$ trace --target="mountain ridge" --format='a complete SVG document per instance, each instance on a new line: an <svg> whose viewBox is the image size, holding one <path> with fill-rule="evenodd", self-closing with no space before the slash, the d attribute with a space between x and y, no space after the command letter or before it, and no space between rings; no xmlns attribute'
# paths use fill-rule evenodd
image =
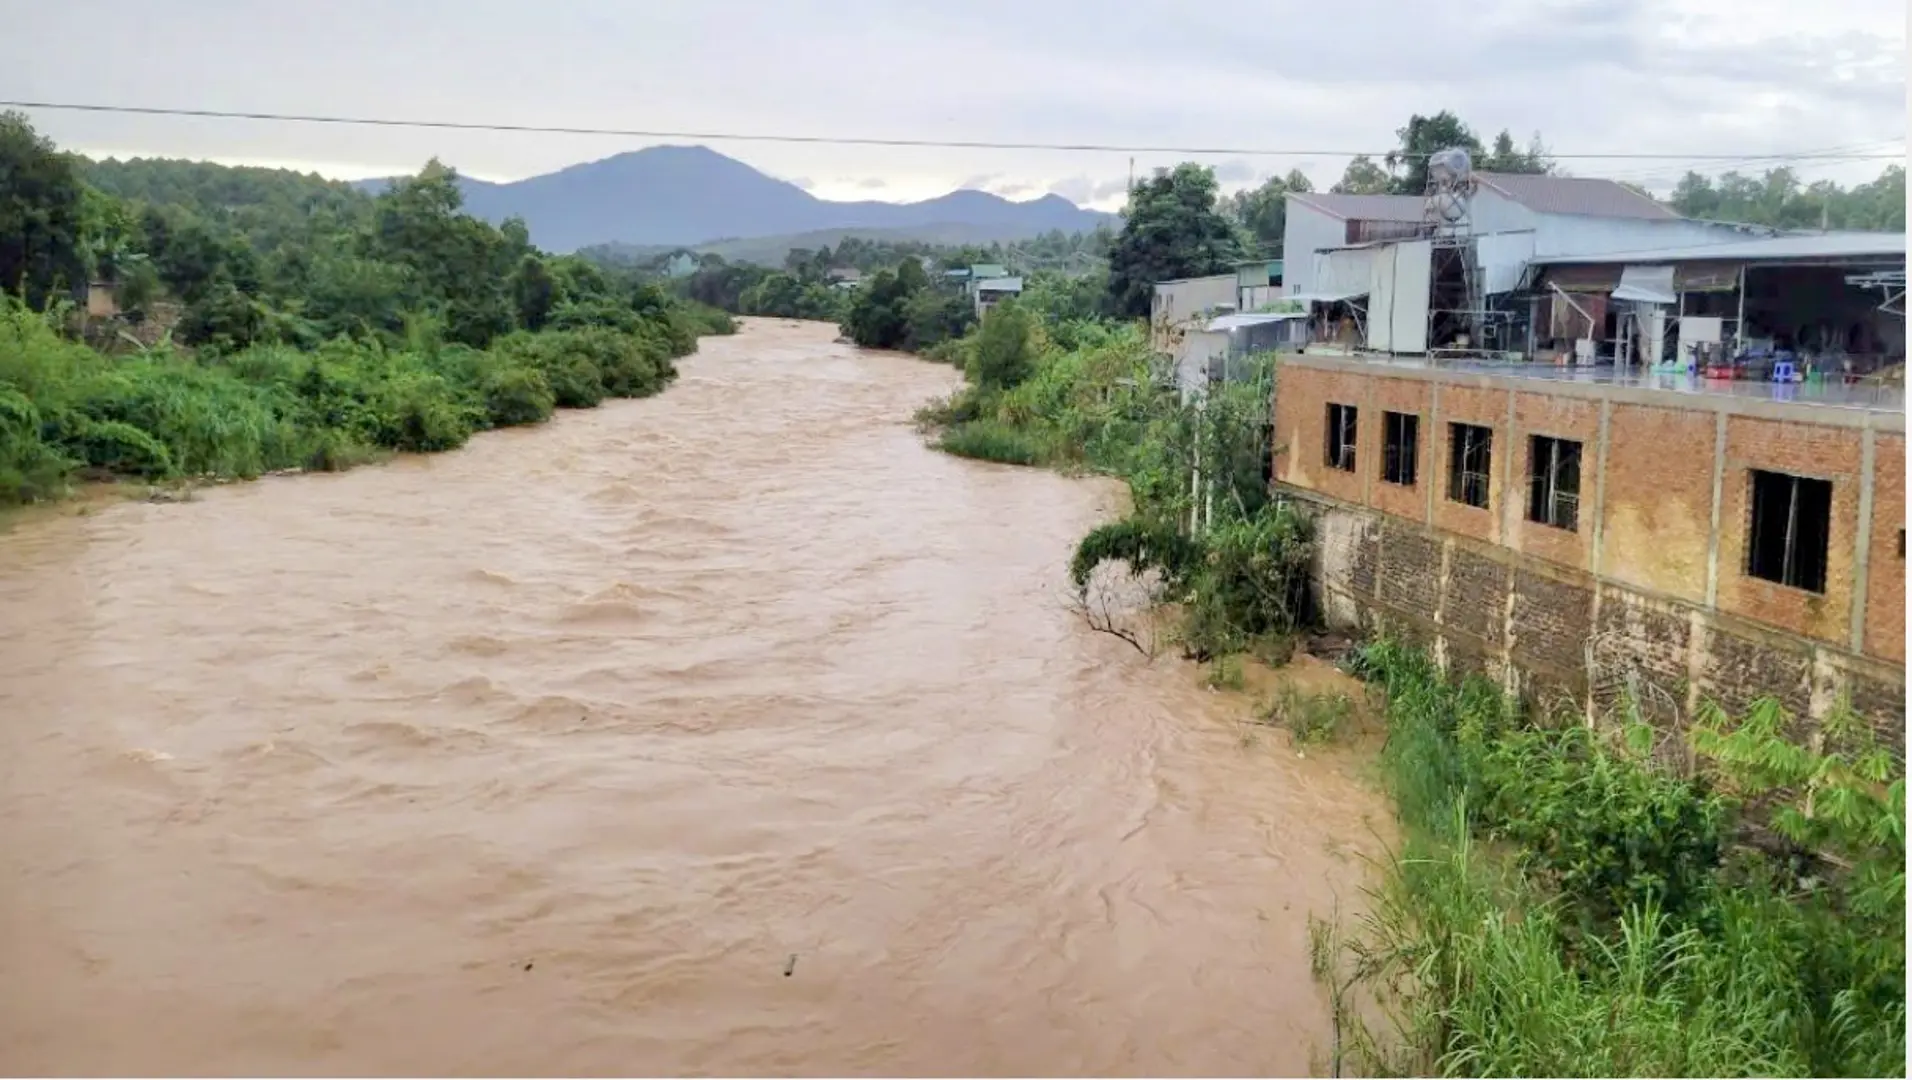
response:
<svg viewBox="0 0 1912 1080"><path fill-rule="evenodd" d="M653 146L503 184L460 176L467 212L495 223L515 215L524 219L535 244L562 253L600 244L692 247L737 238L782 236L836 229L904 229L924 227L978 226L995 239L1019 239L1054 230L1077 232L1115 221L1115 215L1082 208L1053 193L1022 203L970 188L915 202L831 201L704 146ZM353 182L361 190L377 193L398 178L380 178Z"/></svg>

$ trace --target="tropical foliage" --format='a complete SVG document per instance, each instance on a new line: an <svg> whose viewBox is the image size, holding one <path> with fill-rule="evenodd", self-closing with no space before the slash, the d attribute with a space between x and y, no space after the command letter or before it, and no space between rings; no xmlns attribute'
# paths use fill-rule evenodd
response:
<svg viewBox="0 0 1912 1080"><path fill-rule="evenodd" d="M1905 1056L1904 781L1889 755L1851 718L1834 717L1815 750L1776 704L1766 700L1737 722L1709 709L1690 738L1697 769L1674 773L1655 761L1652 732L1624 712L1612 727L1589 728L1581 718L1531 715L1480 678L1453 682L1417 651L1383 641L1358 653L1356 666L1385 697L1389 731L1382 769L1406 834L1368 913L1337 957L1317 957L1317 969L1333 986L1346 1042L1337 1055L1374 1070L1445 1075L1903 1075ZM1370 1032L1348 1008L1347 990L1371 991L1396 1025L1392 1032Z"/></svg>
<svg viewBox="0 0 1912 1080"><path fill-rule="evenodd" d="M16 115L0 117L0 196L0 252L14 295L0 299L0 505L57 497L79 476L146 478L247 477L282 468L341 468L382 452L450 450L483 428L540 422L558 407L590 407L608 396L646 396L666 387L699 334L731 330L728 316L575 259L550 257L531 246L520 222L495 227L463 213L455 173L435 163L375 198L331 182L287 172L174 162L85 163L59 152ZM163 305L173 316L158 337L105 334L106 353L78 341L76 330L98 339L70 302L90 280L113 284L130 326L157 319Z"/></svg>
<svg viewBox="0 0 1912 1080"><path fill-rule="evenodd" d="M1109 258L1109 310L1119 317L1145 317L1149 314L1153 287L1156 282L1226 272L1243 254L1243 236L1218 207L1218 186L1213 170L1187 162L1136 184L1130 192L1123 228L1113 243Z"/></svg>

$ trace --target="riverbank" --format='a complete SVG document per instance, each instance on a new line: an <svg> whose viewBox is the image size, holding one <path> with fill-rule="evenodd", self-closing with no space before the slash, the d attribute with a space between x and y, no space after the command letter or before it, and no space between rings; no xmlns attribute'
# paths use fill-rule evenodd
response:
<svg viewBox="0 0 1912 1080"><path fill-rule="evenodd" d="M337 339L309 352L272 344L205 358L161 348L131 356L107 356L62 336L52 319L11 303L0 310L0 506L65 498L75 480L122 478L161 484L247 478L281 470L338 471L392 452L437 452L461 446L476 431L540 423L558 408L590 408L611 397L649 397L676 379L674 359L694 351L699 331L730 330L730 320L707 326L675 312L654 323L635 318L628 330L603 327L506 335L483 351L419 335L402 347Z"/></svg>

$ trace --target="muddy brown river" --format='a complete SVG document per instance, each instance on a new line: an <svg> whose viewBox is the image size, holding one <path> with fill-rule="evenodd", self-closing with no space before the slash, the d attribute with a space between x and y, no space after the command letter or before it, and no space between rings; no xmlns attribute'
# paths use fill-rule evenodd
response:
<svg viewBox="0 0 1912 1080"><path fill-rule="evenodd" d="M477 438L465 450L334 475L283 477L207 490L187 504L128 503L19 521L0 536L0 1068L9 1073L860 1074L1307 1073L1329 1031L1324 998L1309 976L1306 916L1357 896L1379 803L1349 764L1298 758L1279 736L1244 740L1241 700L1203 690L1192 668L1087 630L1062 604L1073 541L1115 509L1113 484L957 460L925 449L908 416L958 379L948 368L832 344L833 327L755 321L736 337L707 339L667 394Z"/></svg>

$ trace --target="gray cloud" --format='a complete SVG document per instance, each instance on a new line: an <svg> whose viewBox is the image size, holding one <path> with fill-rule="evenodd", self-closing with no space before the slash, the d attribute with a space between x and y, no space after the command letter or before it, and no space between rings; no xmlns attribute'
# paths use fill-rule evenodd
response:
<svg viewBox="0 0 1912 1080"><path fill-rule="evenodd" d="M887 182L881 178L871 177L857 181L855 186L862 189L871 190L881 189L887 186Z"/></svg>
<svg viewBox="0 0 1912 1080"><path fill-rule="evenodd" d="M1332 18L1253 19L1230 7L1178 11L1170 32L1151 9L1078 0L974 0L962 6L843 0L820 6L715 0L696 5L632 4L625 0L467 0L459 5L343 0L320 6L221 0L178 0L161 10L134 0L16 5L0 43L0 90L19 98L252 111L691 132L782 133L1282 150L1280 154L1219 153L1202 159L1239 184L1301 166L1319 187L1334 181L1351 151L1385 152L1409 114L1451 109L1488 138L1505 126L1522 142L1535 130L1562 153L1771 154L1874 142L1906 133L1904 0L1847 0L1817 7L1790 0L1484 0L1441 16L1410 0L1342 0ZM413 169L434 154L479 178L517 178L671 139L338 126L37 111L33 122L62 145L96 154L184 156L293 165L345 176ZM712 146L777 175L882 178L887 198L918 198L959 186L1039 185L1069 197L1117 199L1131 154L1113 153L717 142ZM1580 175L1682 172L1684 164L1581 159L1563 162ZM1804 179L1866 180L1886 162L1809 163ZM1186 155L1135 153L1137 176ZM392 60L392 41L431 41L435 47ZM960 93L925 72L965 71Z"/></svg>
<svg viewBox="0 0 1912 1080"><path fill-rule="evenodd" d="M1095 182L1086 176L1076 176L1053 181L1047 187L1047 193L1057 195L1076 203L1081 204L1093 200L1096 187Z"/></svg>
<svg viewBox="0 0 1912 1080"><path fill-rule="evenodd" d="M998 195L1008 198L1015 198L1026 195L1036 193L1038 189L1035 185L1021 182L998 183L987 189Z"/></svg>
<svg viewBox="0 0 1912 1080"><path fill-rule="evenodd" d="M1261 174L1257 168L1244 159L1234 158L1215 163L1212 167L1218 181L1224 185L1246 183L1251 183L1259 179Z"/></svg>

